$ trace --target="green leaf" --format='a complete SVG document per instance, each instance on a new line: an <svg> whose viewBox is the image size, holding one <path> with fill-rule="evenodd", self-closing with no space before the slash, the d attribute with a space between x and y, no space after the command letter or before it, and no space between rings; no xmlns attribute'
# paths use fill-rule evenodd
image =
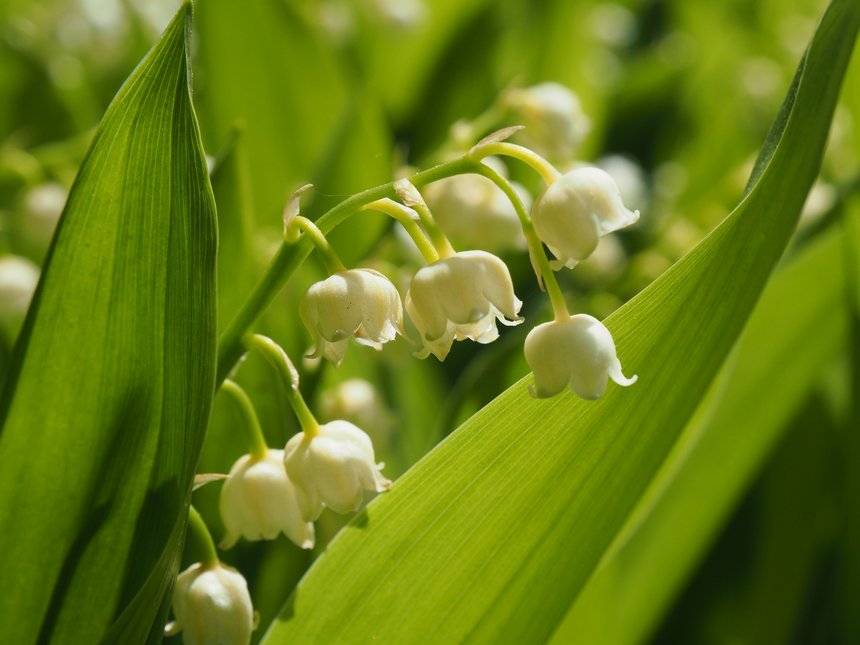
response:
<svg viewBox="0 0 860 645"><path fill-rule="evenodd" d="M0 402L0 569L11 588L0 597L0 629L4 642L20 644L39 642L73 643L98 641L111 629L108 641L130 643L160 639L166 594L176 574L190 488L212 398L215 354L215 211L190 94L187 50L192 6L186 2L162 37L118 93L105 116L71 192L36 295L14 354L10 374Z"/></svg>
<svg viewBox="0 0 860 645"><path fill-rule="evenodd" d="M651 286L607 320L627 372L639 374L639 383L628 389L612 388L600 402L583 401L568 393L545 402L531 399L522 380L478 413L397 482L341 533L309 572L265 638L266 643L404 641L540 642L549 638L658 469L736 339L791 234L806 195L818 171L831 116L860 21L860 7L852 0L835 0L825 14L764 147L747 195L735 211L701 244Z"/></svg>
<svg viewBox="0 0 860 645"><path fill-rule="evenodd" d="M835 359L846 340L847 318L844 303L844 272L839 231L832 231L808 248L774 277L757 305L731 360L727 361L706 397L594 574L553 636L557 644L643 643L710 545L713 538L782 436L795 410L802 405L823 370ZM805 294L799 303L795 294Z"/></svg>
<svg viewBox="0 0 860 645"><path fill-rule="evenodd" d="M280 213L286 199L292 191L308 181L344 115L348 94L338 61L330 48L296 13L289 3L281 0L249 0L245 2L201 2L197 16L200 44L196 82L200 88L200 116L209 149L222 146L238 118L245 122L243 137L248 159L250 184L258 221L280 227Z"/></svg>

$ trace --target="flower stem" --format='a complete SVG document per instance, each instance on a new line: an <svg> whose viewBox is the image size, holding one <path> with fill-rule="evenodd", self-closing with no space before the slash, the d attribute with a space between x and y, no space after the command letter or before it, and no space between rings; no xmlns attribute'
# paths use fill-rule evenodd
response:
<svg viewBox="0 0 860 645"><path fill-rule="evenodd" d="M322 256L328 270L332 274L345 271L346 268L323 233L314 222L302 216L296 216L290 222L285 235L288 242L295 243L300 239L299 232L303 232L307 238L309 238L316 249Z"/></svg>
<svg viewBox="0 0 860 645"><path fill-rule="evenodd" d="M246 348L258 351L278 372L286 388L290 403L305 435L311 437L316 436L319 432L319 424L303 398L299 386L299 377L298 372L286 353L281 346L271 339L263 335L253 334L246 337L244 341Z"/></svg>
<svg viewBox="0 0 860 645"><path fill-rule="evenodd" d="M427 204L422 202L411 207L418 213L421 222L427 230L439 257L443 258L452 256L455 252L450 242L432 215Z"/></svg>
<svg viewBox="0 0 860 645"><path fill-rule="evenodd" d="M273 258L266 272L220 338L218 350L217 383L221 383L230 373L245 351L243 339L252 327L273 301L290 276L308 255L312 248L311 241L303 236L295 245L284 241ZM316 221L317 226L325 235L364 205L379 199L397 196L393 181L358 193L339 203ZM468 157L461 157L417 173L409 179L413 185L422 186L446 177L469 172L474 172L479 163Z"/></svg>
<svg viewBox="0 0 860 645"><path fill-rule="evenodd" d="M361 210L375 210L388 215L399 222L418 248L427 263L433 263L439 259L439 255L427 236L410 213L415 213L414 210L388 198L384 198L363 206Z"/></svg>
<svg viewBox="0 0 860 645"><path fill-rule="evenodd" d="M469 155L478 160L491 155L501 155L515 158L525 163L534 169L543 179L547 185L554 183L562 174L548 161L533 151L520 145L498 141L476 146Z"/></svg>
<svg viewBox="0 0 860 645"><path fill-rule="evenodd" d="M485 164L478 164L479 168L475 171L494 182L505 194L512 203L520 221L524 236L527 241L530 256L540 282L544 284L550 300L555 320L560 322L568 319L570 315L562 293L544 250L543 245L534 229L531 219L522 201L509 181L493 169Z"/></svg>
<svg viewBox="0 0 860 645"><path fill-rule="evenodd" d="M199 549L203 554L201 562L205 568L209 568L216 567L219 563L216 547L206 524L202 517L195 507L192 504L189 508L188 521L189 534L195 541Z"/></svg>
<svg viewBox="0 0 860 645"><path fill-rule="evenodd" d="M254 458L263 458L267 453L268 445L251 401L244 389L235 382L227 378L221 385L220 390L231 395L233 399L237 404L244 418L246 430L248 434L250 453Z"/></svg>

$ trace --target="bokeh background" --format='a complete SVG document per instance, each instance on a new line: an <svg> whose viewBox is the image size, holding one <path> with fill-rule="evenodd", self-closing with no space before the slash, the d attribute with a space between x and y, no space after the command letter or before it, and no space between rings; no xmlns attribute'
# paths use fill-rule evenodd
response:
<svg viewBox="0 0 860 645"><path fill-rule="evenodd" d="M280 238L280 212L289 193L305 182L316 184L303 206L312 218L355 191L388 181L405 167L425 167L457 149L451 126L462 120L501 126L516 123L515 116L497 108L508 91L551 80L575 91L591 127L574 158L553 160L562 165L597 163L617 178L628 206L642 211L638 226L605 239L592 259L559 276L572 309L603 317L640 291L705 236L738 203L754 159L825 4L822 0L636 0L605 2L586 0L196 0L193 62L195 99L220 214L219 313L223 329L265 267ZM844 342L798 400L785 401L786 421L749 476L646 637L658 643L858 643L860 545L847 532L856 517L855 469L860 463L849 434L855 432L857 351ZM10 295L36 279L79 163L110 99L174 14L176 0L5 0L0 6L0 337L0 378L26 305ZM491 346L458 343L446 363L411 358L414 347L402 339L380 354L352 346L341 369L304 361L303 389L323 418L350 417L372 434L390 478L403 472L467 417L528 371L519 350L527 329L513 328ZM835 226L855 204L860 160L860 69L855 61L846 81L820 179L809 196L790 255ZM313 559L347 519L326 512L318 526L318 550L305 554L283 538L268 544L241 543L223 557L246 573L264 625L269 622ZM346 261L382 269L404 290L419 261L382 215L361 214L337 230L331 240ZM268 366L251 356L236 376L251 394L271 445L282 445L298 428ZM298 359L311 343L298 318L296 304L304 288L325 274L313 259L293 279L260 326ZM237 410L218 396L199 471L224 473L245 448ZM530 321L547 315L523 253L503 249ZM217 537L221 532L217 511L217 483L194 494ZM540 186L529 173L510 165L507 171L535 196Z"/></svg>

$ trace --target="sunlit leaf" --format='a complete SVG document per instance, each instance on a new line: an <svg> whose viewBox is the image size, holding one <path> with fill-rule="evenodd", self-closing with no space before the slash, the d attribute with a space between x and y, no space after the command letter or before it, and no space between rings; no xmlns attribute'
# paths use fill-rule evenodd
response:
<svg viewBox="0 0 860 645"><path fill-rule="evenodd" d="M14 357L0 405L0 571L10 588L0 598L0 633L5 643L95 643L111 629L108 641L130 643L159 638L166 609L164 600L178 565L185 512L212 396L215 335L215 212L190 94L187 49L191 8L186 2L154 48L120 90L104 118L71 193Z"/></svg>

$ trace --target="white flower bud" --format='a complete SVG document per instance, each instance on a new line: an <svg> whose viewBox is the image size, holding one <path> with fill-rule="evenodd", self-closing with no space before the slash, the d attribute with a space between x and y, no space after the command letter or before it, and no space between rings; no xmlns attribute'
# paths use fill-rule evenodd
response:
<svg viewBox="0 0 860 645"><path fill-rule="evenodd" d="M316 342L315 355L321 355L336 365L340 364L345 354L348 339L352 337L359 343L379 350L383 344L394 339L397 333L402 333L403 316L401 299L394 285L383 274L370 269L354 269L336 273L326 279L311 286L301 301L300 316Z"/></svg>
<svg viewBox="0 0 860 645"><path fill-rule="evenodd" d="M376 463L371 439L362 430L347 421L335 420L320 426L318 434L310 436L301 432L290 439L285 448L285 465L287 473L295 486L302 517L307 521L314 521L326 506L339 513L355 512L360 507L365 490L381 492L389 488L392 483L379 472L384 465Z"/></svg>
<svg viewBox="0 0 860 645"><path fill-rule="evenodd" d="M628 378L624 376L611 334L601 322L587 314L577 314L562 322L555 321L538 325L527 336L524 345L526 361L534 373L535 386L529 390L537 398L552 397L567 387L584 399L597 399L605 392L608 377L619 385L628 386L636 381L637 377Z"/></svg>
<svg viewBox="0 0 860 645"><path fill-rule="evenodd" d="M456 247L480 247L490 251L525 250L526 244L519 219L510 201L500 189L488 178L475 174L463 174L443 179L429 185L425 190L426 200L439 224ZM527 209L531 206L531 197L521 185L511 182ZM505 168L491 156L482 161L506 176Z"/></svg>
<svg viewBox="0 0 860 645"><path fill-rule="evenodd" d="M406 297L406 310L420 333L423 347L418 356L423 358L432 353L442 361L449 352L454 340L470 339L480 343L490 343L498 337L496 319L507 325L517 325L523 321L517 316L523 303L515 296L511 276L503 261L490 253L478 250L460 252L424 267L415 274Z"/></svg>
<svg viewBox="0 0 860 645"><path fill-rule="evenodd" d="M246 581L242 575L235 569L219 564L207 567L199 562L179 574L174 590L172 603L175 621L166 626L165 635L171 635L183 631L183 642L187 645L245 645L250 643L252 632L255 626L255 618Z"/></svg>
<svg viewBox="0 0 860 645"><path fill-rule="evenodd" d="M0 329L5 328L10 334L14 335L24 318L38 283L40 275L39 268L29 260L23 257L10 255L0 258Z"/></svg>
<svg viewBox="0 0 860 645"><path fill-rule="evenodd" d="M558 260L558 264L573 268L577 262L586 258L596 249L599 237L635 223L639 217L639 211L630 211L623 205L618 187L610 175L601 169L590 167L584 167L570 171L551 184L537 200L532 209L532 218L535 231Z"/></svg>
<svg viewBox="0 0 860 645"><path fill-rule="evenodd" d="M572 159L577 149L590 128L590 121L584 114L579 100L575 93L563 85L553 82L546 82L528 88L510 90L505 100L512 112L512 120L526 127L515 136L520 143L553 161L562 162Z"/></svg>
<svg viewBox="0 0 860 645"><path fill-rule="evenodd" d="M245 455L235 462L221 490L220 501L220 513L227 532L221 544L222 548L231 548L241 536L248 540L275 539L281 531L293 542L304 549L312 549L314 544L314 525L302 520L294 486L288 477L284 465L284 450L269 449L264 457Z"/></svg>

